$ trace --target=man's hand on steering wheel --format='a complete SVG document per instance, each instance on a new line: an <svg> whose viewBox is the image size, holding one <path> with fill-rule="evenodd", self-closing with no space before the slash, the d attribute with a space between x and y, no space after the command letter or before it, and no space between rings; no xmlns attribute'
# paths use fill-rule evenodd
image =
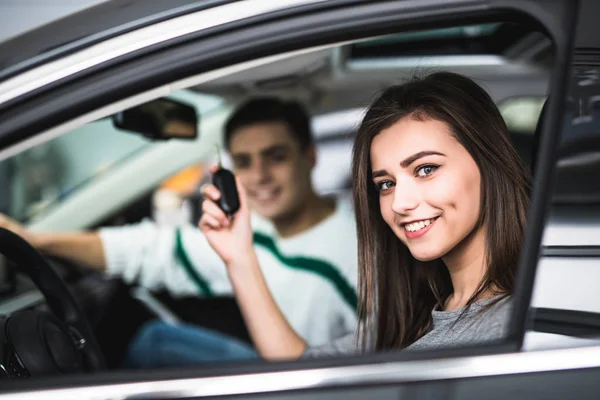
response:
<svg viewBox="0 0 600 400"><path fill-rule="evenodd" d="M8 230L16 234L25 240L34 247L38 249L38 244L37 235L33 232L28 229L23 225L17 221L6 215L0 212L0 227Z"/></svg>

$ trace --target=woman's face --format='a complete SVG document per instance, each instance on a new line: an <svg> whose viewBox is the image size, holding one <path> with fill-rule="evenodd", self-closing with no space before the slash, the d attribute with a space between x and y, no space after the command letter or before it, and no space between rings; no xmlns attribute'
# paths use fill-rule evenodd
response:
<svg viewBox="0 0 600 400"><path fill-rule="evenodd" d="M475 229L480 213L481 176L475 161L462 145L450 133L450 128L446 123L435 120L418 121L408 116L378 134L373 140L370 151L373 180L379 192L381 213L383 218L400 240L407 246L413 257L421 261L429 261L445 256L462 243Z"/></svg>

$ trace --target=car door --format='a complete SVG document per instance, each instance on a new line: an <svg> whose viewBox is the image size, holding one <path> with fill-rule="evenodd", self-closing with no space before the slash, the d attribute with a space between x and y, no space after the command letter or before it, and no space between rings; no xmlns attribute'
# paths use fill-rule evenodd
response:
<svg viewBox="0 0 600 400"><path fill-rule="evenodd" d="M241 1L183 15L115 37L15 75L0 84L0 156L5 156L45 136L57 135L70 122L96 119L120 102L134 102L159 96L169 87L180 87L204 80L221 69L279 54L332 43L422 27L450 25L456 21L479 22L497 18L521 20L541 25L554 43L555 60L551 75L550 92L538 154L530 215L515 294L515 309L507 340L494 346L415 353L395 353L270 364L259 363L180 371L161 371L140 374L123 372L85 376L66 376L38 383L34 388L26 382L2 386L0 397L10 398L12 390L22 398L47 395L56 398L196 398L217 396L299 398L349 397L418 398L465 395L491 398L499 392L484 390L489 387L502 387L495 378L522 373L532 378L537 373L564 369L560 355L519 353L526 325L542 235L549 206L549 193L555 169L553 162L557 150L558 138L556 126L560 125L565 101L578 3L570 1L451 0L403 1L335 1L293 1L273 3L266 1ZM472 380L479 377L490 377L491 386L471 386Z"/></svg>

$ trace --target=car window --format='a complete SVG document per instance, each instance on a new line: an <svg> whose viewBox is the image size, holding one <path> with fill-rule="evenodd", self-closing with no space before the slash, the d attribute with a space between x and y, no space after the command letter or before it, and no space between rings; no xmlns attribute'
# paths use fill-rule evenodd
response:
<svg viewBox="0 0 600 400"><path fill-rule="evenodd" d="M199 107L201 114L230 105L238 107L254 97L273 96L301 103L310 113L317 146L316 164L313 170L315 188L319 194L343 194L349 200L351 147L363 111L384 88L435 70L448 70L466 75L481 84L501 110L514 141L519 136L527 139L515 143L526 164L534 150L532 125L548 88L548 77L553 64L547 57L531 58L523 46L538 51L546 45L531 28L510 23L460 27L453 30L435 30L360 41L360 46L345 43L291 56L265 64L253 63L230 74L211 73L212 78L171 96L195 104L208 100ZM103 241L123 249L121 254L106 252L109 273L127 288L117 301L98 301L89 285L79 285L77 295L87 299L80 303L89 315L103 315L93 322L110 369L135 368L147 361L141 368L149 368L163 353L153 344L154 334L174 322L185 321L192 332L198 326L232 337L234 355L244 359L257 358L221 260L210 251L206 239L196 228L197 219L192 212L183 223L178 218L174 229L155 229L152 221L138 221L125 227L107 227L101 231ZM253 200L266 202L252 236L262 259L268 260L264 271L274 271L267 283L291 324L312 348L352 334L356 328L357 305L355 237L344 239L354 233L355 219L350 201L335 206L351 216L333 234L307 244L288 237L277 238L276 224L289 217L264 222L273 210L269 205L282 191L281 187L251 188ZM18 155L5 166L7 176L25 177L27 191L14 182L6 198L10 215L22 221L33 221L44 217L53 207L92 185L124 163L155 153L160 144L113 129L110 121L99 120ZM189 186L179 184L190 179L197 188L198 181L206 178L206 164L197 163L211 158L213 141L204 142L200 131L200 140L187 146L199 152L191 165L160 164L162 176L156 176L155 188L189 191ZM38 176L44 167L28 172L36 156L51 169L43 177ZM222 137L224 118L211 125L214 137ZM196 356L182 346L177 354L183 362ZM126 196L123 202L134 208L140 192ZM164 342L166 348L184 343L177 335ZM294 189L306 182L287 178L286 187ZM114 325L124 333L117 344L113 339ZM133 184L137 176L131 173L121 182ZM200 335L210 341L215 337L203 330ZM169 357L168 366L178 366L174 357ZM413 233L429 224L410 227ZM176 176L169 176L185 166L189 167ZM208 362L221 361L218 354ZM161 197L162 204L169 203L169 198ZM171 152L164 158L181 156ZM292 194L284 199L298 200ZM428 313L435 308L421 307ZM132 364L132 354L139 358ZM102 314L96 312L101 303ZM122 261L132 253L131 260Z"/></svg>
<svg viewBox="0 0 600 400"><path fill-rule="evenodd" d="M6 184L0 196L0 205L2 212L22 222L32 222L44 216L49 209L67 199L83 187L90 184L122 163L133 159L158 144L140 135L127 133L115 127L110 118L105 118L85 125L14 156L0 163L0 177ZM199 113L208 115L213 111L223 105L223 100L217 96L186 91L179 91L170 96L193 105Z"/></svg>
<svg viewBox="0 0 600 400"><path fill-rule="evenodd" d="M503 54L510 47L537 41L529 30L509 24L494 25L478 28L460 29L448 36L435 30L429 35L396 34L388 40L381 38L360 41L360 48L351 43L298 55L216 78L190 88L190 92L211 93L231 100L233 110L255 99L276 98L299 102L309 113L316 146L316 163L312 171L313 185L318 194L335 196L350 201L351 152L356 132L366 107L386 87L435 70L448 70L466 74L481 84L500 108L510 130L511 139L525 164L529 165L534 147L535 123L548 88L549 65L547 59L516 62ZM303 287L306 276L269 276L273 295L292 325L312 348L353 333L355 328L357 300L355 249L339 252L354 241L345 235L354 234L354 219L324 247L325 240L314 241L299 249L299 242L278 237L275 220L269 221L270 210L258 203L274 201L278 193L294 189L278 180L262 182L258 171L243 178L256 208L257 225L253 226L255 243L263 262L272 262L271 254L287 268L266 266L274 275L306 270L318 275L328 285L305 290L317 297L307 295L302 298L303 307L311 308L318 297L321 314L335 315L334 321L318 314L293 314L290 308L299 309L297 293L286 287L288 280L295 282L295 287ZM197 189L200 180L208 181L207 168L214 160L204 164L182 165L187 168L160 185L155 221L165 225L175 225L180 239L172 239L165 233L166 250L161 247L161 254L176 254L178 264L168 262L178 272L168 272L162 277L149 271L121 272L128 283L139 285L158 298L176 315L193 325L189 327L190 340L196 340L210 329L242 341L232 359L256 356L237 305L230 302L218 319L207 318L216 310L201 304L214 304L215 298L225 297L233 301L227 281L221 282L221 263L199 238L185 240L183 231L193 238L189 224L196 225L201 211L197 193L189 193L189 187L177 186L173 182L190 181ZM154 333L169 335L170 328L157 322L145 326L129 339L135 367L146 368L156 362L161 363L160 356L145 358L143 348L152 347ZM423 45L431 54L416 54L393 50L395 46L416 48ZM239 174L244 173L243 166L235 166L223 148L223 165ZM244 143L247 147L242 153L251 154L262 137ZM327 266L327 272L320 272L308 262ZM191 363L197 362L203 355L189 352ZM388 52L385 57L376 57L377 49ZM164 343L166 349L178 340L172 339ZM186 297L186 304L172 297ZM506 34L506 41L497 41ZM226 133L222 124L220 134ZM287 194L281 198L295 197Z"/></svg>
<svg viewBox="0 0 600 400"><path fill-rule="evenodd" d="M84 184L98 177L104 172L109 170L119 162L152 144L138 136L126 135L113 129L111 120L103 120L89 124L4 161L3 168L10 168L14 177L9 190L3 193L10 205L7 210L9 215L23 222L40 217L52 205L66 198Z"/></svg>

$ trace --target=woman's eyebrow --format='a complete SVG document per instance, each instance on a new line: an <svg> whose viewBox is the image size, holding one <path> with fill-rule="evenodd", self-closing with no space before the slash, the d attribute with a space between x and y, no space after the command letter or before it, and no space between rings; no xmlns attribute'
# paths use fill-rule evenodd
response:
<svg viewBox="0 0 600 400"><path fill-rule="evenodd" d="M435 151L423 151L416 153L408 157L400 163L401 168L405 168L409 166L414 162L417 160L426 156L435 155L445 156L445 155L439 152Z"/></svg>
<svg viewBox="0 0 600 400"><path fill-rule="evenodd" d="M445 156L444 154L436 151L421 151L410 156L403 160L400 164L402 168L406 168L414 162L419 159L431 155L436 155ZM378 177L390 175L387 170L383 169L384 170L377 170L372 172L372 177L373 179Z"/></svg>
<svg viewBox="0 0 600 400"><path fill-rule="evenodd" d="M373 172L372 173L372 179L383 176L386 176L390 174L386 171L388 170L378 170Z"/></svg>

